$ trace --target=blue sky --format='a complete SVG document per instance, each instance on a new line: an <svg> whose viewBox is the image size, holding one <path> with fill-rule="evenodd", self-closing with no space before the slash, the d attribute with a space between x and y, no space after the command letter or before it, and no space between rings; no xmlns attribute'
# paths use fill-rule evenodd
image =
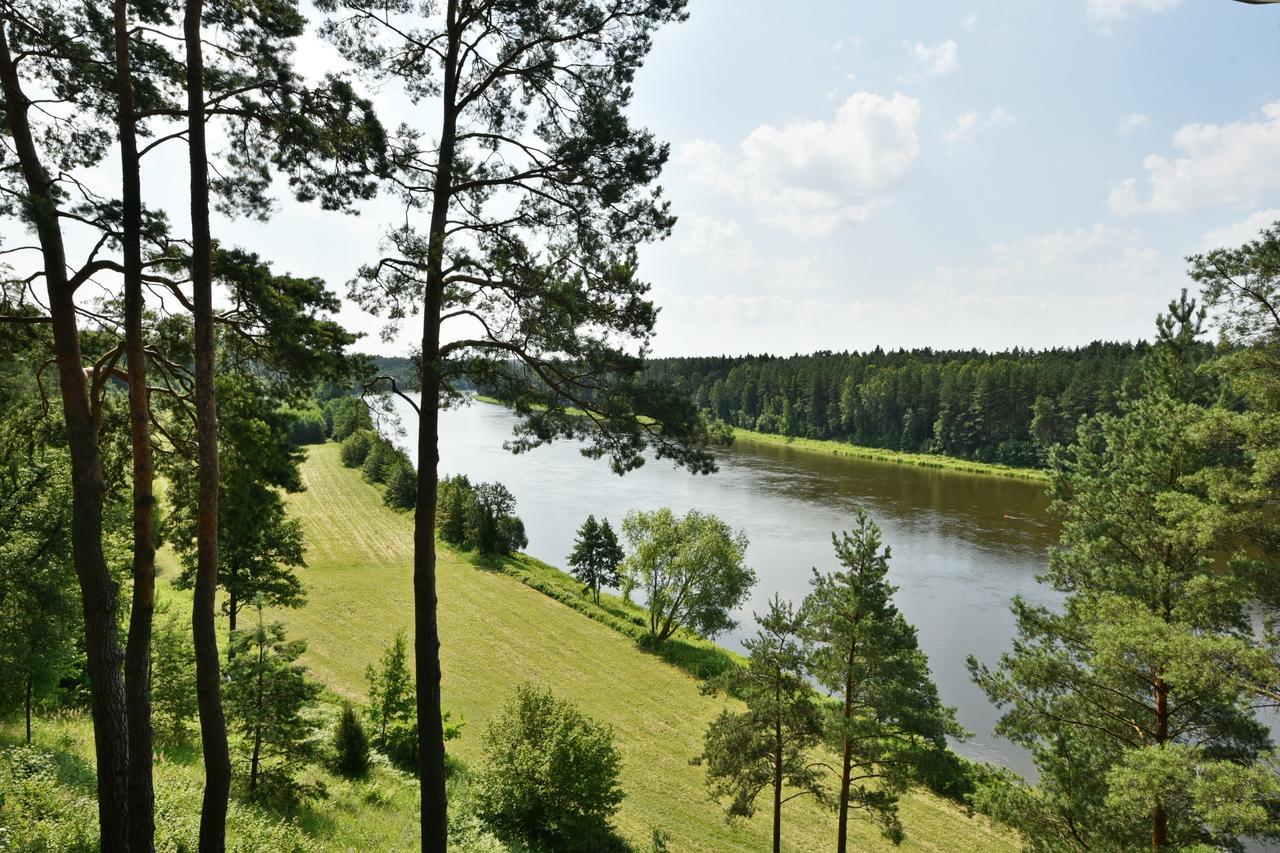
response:
<svg viewBox="0 0 1280 853"><path fill-rule="evenodd" d="M1183 257L1214 243L1237 243L1280 215L1280 7L1248 6L1225 0L1012 0L992 3L691 0L689 21L659 32L652 56L636 81L633 117L672 145L672 159L662 182L681 219L671 240L642 252L643 271L662 309L653 351L658 355L910 347L969 348L1041 347L1150 336L1154 315L1186 284ZM339 290L358 264L374 255L379 233L395 207L373 204L356 220L287 204L271 225L230 224L223 235L258 249L293 273L323 275ZM416 336L411 328L389 343L367 340L369 350L404 352ZM343 317L371 333L379 324L350 307ZM323 63L324 48L311 44L302 59Z"/></svg>

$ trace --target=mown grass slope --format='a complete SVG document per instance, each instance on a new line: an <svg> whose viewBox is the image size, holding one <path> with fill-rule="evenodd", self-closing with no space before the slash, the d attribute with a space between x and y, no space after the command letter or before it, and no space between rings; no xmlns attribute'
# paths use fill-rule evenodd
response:
<svg viewBox="0 0 1280 853"><path fill-rule="evenodd" d="M638 649L633 640L504 574L474 565L465 555L442 549L439 582L444 704L468 723L461 739L449 743L452 751L470 761L481 760L480 734L486 721L520 681L540 682L613 728L624 761L623 784L627 797L615 823L624 836L642 845L656 826L672 834L672 851L760 851L768 848L769 827L766 815L730 824L705 791L703 770L688 763L700 750L703 731L725 701L700 695L698 681L680 669ZM306 491L289 498L289 511L303 521L308 547L308 566L303 576L310 595L306 608L273 614L287 623L291 636L309 641L305 662L331 690L361 702L365 695L364 671L401 628L412 629L412 518L384 507L379 491L339 463L337 445L312 446L302 470ZM931 793L912 793L901 807L908 835L904 850L1016 850L1016 842L1007 834ZM835 841L835 820L829 812L801 799L785 807L784 846L791 850L828 850ZM893 849L867 821L852 825L853 850Z"/></svg>

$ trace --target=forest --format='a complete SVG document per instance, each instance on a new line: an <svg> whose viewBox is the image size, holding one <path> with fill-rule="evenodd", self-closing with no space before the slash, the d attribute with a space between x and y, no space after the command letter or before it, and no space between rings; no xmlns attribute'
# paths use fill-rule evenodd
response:
<svg viewBox="0 0 1280 853"><path fill-rule="evenodd" d="M368 5L356 0L0 0L0 851L457 850L502 853L910 849L997 850L1231 850L1280 835L1280 756L1267 718L1280 704L1280 221L1187 258L1185 287L1157 314L1150 342L1002 353L913 351L649 360L661 307L640 268L641 248L672 236L677 216L660 183L673 151L632 112L655 36L688 20L685 0L456 0ZM904 562L893 547L912 533L875 494L841 505L838 528L822 531L823 565L752 565L746 528L652 481L617 518L583 512L563 571L524 552L543 533L524 519L582 481L582 469L521 498L503 482L545 445L562 442L576 463L638 478L659 467L690 482L732 482L727 427L1043 468L1052 525L1000 509L985 526L1005 533L1024 522L1057 539L1037 555L1037 594L1012 597L1004 652L956 666L996 716L993 734L1022 750L1035 772L960 757L966 732L905 609ZM356 269L328 278L289 272L254 225L282 217L303 234L309 216L377 218L378 236ZM462 440L447 417L488 391L510 419L484 460L507 453L502 478L451 468ZM354 305L412 344L411 356L369 356L364 334L339 318ZM979 488L931 470L930 492ZM784 597L777 571L804 580Z"/></svg>
<svg viewBox="0 0 1280 853"><path fill-rule="evenodd" d="M847 442L863 446L910 452L932 453L1013 466L1043 466L1053 445L1068 442L1082 418L1115 411L1150 346L1142 343L1096 342L1081 348L993 353L875 350L865 353L815 353L810 355L679 358L653 359L646 374L688 392L704 412L732 426L770 434Z"/></svg>

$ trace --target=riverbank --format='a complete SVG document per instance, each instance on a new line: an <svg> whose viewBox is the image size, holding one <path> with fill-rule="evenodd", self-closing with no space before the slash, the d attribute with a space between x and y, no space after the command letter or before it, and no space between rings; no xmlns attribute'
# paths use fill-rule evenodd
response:
<svg viewBox="0 0 1280 853"><path fill-rule="evenodd" d="M1016 467L993 463L986 463L935 454L912 453L860 446L837 441L789 437L734 427L733 432L735 442L780 446L807 453L842 456L873 461L940 469L958 473L1047 482L1048 473L1041 469Z"/></svg>
<svg viewBox="0 0 1280 853"><path fill-rule="evenodd" d="M733 427L732 431L735 441L785 447L807 453L850 457L872 461L939 469L957 473L1044 482L1048 480L1047 472L1042 469L1017 467L994 463L987 463L936 454L913 453L861 446L838 441L790 437ZM473 395L473 401L502 407L501 401L487 395Z"/></svg>
<svg viewBox="0 0 1280 853"><path fill-rule="evenodd" d="M595 604L573 601L575 581L547 564L524 557L503 565L486 565L463 553L442 547L438 567L444 705L467 723L460 739L449 742L450 752L471 763L482 760L480 732L517 683L539 682L613 728L623 760L622 786L627 796L615 821L620 833L644 850L655 826L670 832L672 851L758 851L769 847L769 815L727 823L722 808L707 795L703 770L688 761L700 752L705 729L727 700L701 695L699 681L679 665L640 650L625 626L635 623L630 612L606 597L602 615L584 613ZM309 641L304 663L333 692L357 702L367 701L364 668L381 654L399 628L412 627L412 516L383 506L380 491L340 463L337 444L311 446L301 472L307 491L288 496L289 512L304 525L308 567L300 573L309 593L306 607L268 614L286 623L291 637ZM910 791L901 804L908 837L901 850L1017 850L1010 834L945 799L924 791ZM783 835L789 851L829 850L836 822L833 813L801 798L787 806ZM895 850L866 819L850 823L853 849ZM166 551L161 563L169 578L176 572L176 563ZM695 655L715 656L691 642ZM344 849L317 838L322 849ZM619 624L605 624L610 609Z"/></svg>

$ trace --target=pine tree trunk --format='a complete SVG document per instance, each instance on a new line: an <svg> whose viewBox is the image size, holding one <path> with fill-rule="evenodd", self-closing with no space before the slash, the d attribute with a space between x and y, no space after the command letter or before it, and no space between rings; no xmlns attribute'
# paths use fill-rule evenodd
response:
<svg viewBox="0 0 1280 853"><path fill-rule="evenodd" d="M445 784L445 755L440 685L441 678L437 605L435 520L438 491L439 398L442 386L442 366L440 356L440 328L444 288L443 257L456 141L459 34L457 22L457 0L447 0L446 26L449 31L444 65L443 112L429 235L430 242L426 287L422 352L421 403L414 541L415 662L417 677L417 729L421 782L421 849L426 853L447 853L447 796Z"/></svg>
<svg viewBox="0 0 1280 853"><path fill-rule="evenodd" d="M208 853L225 849L225 826L231 779L231 770L226 728L221 699L220 667L215 620L215 603L218 562L218 489L219 477L214 377L216 356L213 323L208 170L204 107L204 74L201 38L202 0L186 0L184 20L184 37L187 59L188 132L190 155L193 296L194 300L196 412L198 452L197 559L192 618L196 660L197 690L205 780L200 829L200 851Z"/></svg>
<svg viewBox="0 0 1280 853"><path fill-rule="evenodd" d="M151 717L150 650L154 606L156 532L153 487L154 474L145 347L142 323L144 309L141 248L142 210L139 155L137 147L127 0L115 0L114 11L118 123L122 172L122 247L125 295L125 331L132 460L133 521L133 588L125 663L125 684L129 732L129 807L130 849L135 853L154 850L153 731Z"/></svg>
<svg viewBox="0 0 1280 853"><path fill-rule="evenodd" d="M6 121L28 192L29 216L40 243L72 475L72 558L80 587L85 625L85 644L94 724L100 840L103 853L128 850L128 725L116 617L117 585L110 574L102 548L102 517L105 492L95 419L80 348L73 288L67 273L66 255L51 181L39 158L28 116L31 103L22 90L8 43L7 28L0 20L0 83L4 90Z"/></svg>
<svg viewBox="0 0 1280 853"><path fill-rule="evenodd" d="M853 665L857 643L855 638L850 645L847 655L845 689L843 699L842 713L846 733L843 737L842 759L840 785L837 853L846 853L848 840L848 816L852 769L852 743L847 735L848 725L852 715L852 707L854 695ZM855 626L861 618L855 617Z"/></svg>
<svg viewBox="0 0 1280 853"><path fill-rule="evenodd" d="M1162 677L1157 676L1155 684L1156 704L1156 741L1159 748L1163 748L1169 739L1168 732L1169 720L1168 699L1169 689ZM1169 843L1168 830L1168 818L1163 801L1157 796L1151 815L1152 827L1151 839L1152 849L1157 851L1166 849Z"/></svg>
<svg viewBox="0 0 1280 853"><path fill-rule="evenodd" d="M773 808L773 853L781 853L781 824L783 773L783 739L781 717L781 686L780 681L775 681L775 694L774 749Z"/></svg>

